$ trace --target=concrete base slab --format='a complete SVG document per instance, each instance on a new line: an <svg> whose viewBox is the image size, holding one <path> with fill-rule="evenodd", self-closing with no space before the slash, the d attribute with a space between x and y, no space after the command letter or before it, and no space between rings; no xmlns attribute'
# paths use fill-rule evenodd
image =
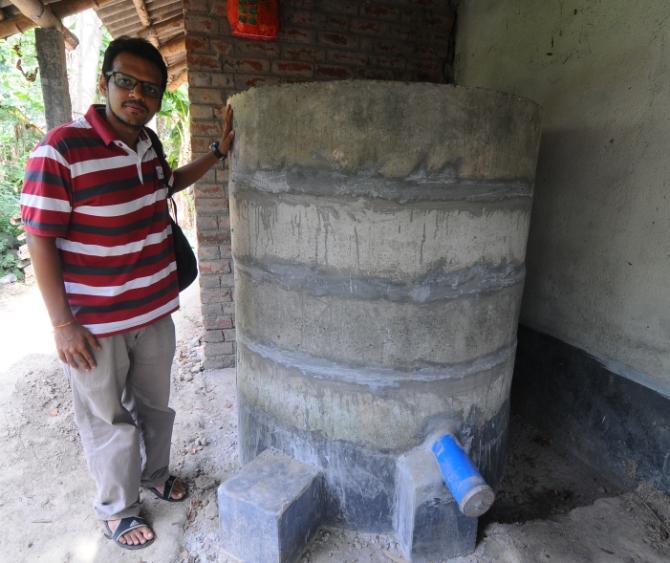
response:
<svg viewBox="0 0 670 563"><path fill-rule="evenodd" d="M396 496L397 502L394 515L394 527L405 558L413 562L425 562L441 560L472 553L475 547L478 519L465 517L459 510L456 502L444 483L437 464L432 453L424 448L417 448L399 457L396 467Z"/></svg>
<svg viewBox="0 0 670 563"><path fill-rule="evenodd" d="M249 563L293 562L298 558L319 527L323 517L324 496L323 477L320 469L299 462L276 450L268 449L263 452L231 478L220 486L218 492L219 515L223 549L240 560Z"/></svg>

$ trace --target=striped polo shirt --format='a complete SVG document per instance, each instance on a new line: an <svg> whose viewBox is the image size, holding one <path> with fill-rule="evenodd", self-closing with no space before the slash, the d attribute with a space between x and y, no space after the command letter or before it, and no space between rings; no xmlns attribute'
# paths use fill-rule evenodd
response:
<svg viewBox="0 0 670 563"><path fill-rule="evenodd" d="M71 310L77 321L98 336L109 336L145 326L176 310L179 305L176 269L167 204L168 187L173 181L172 173L158 156L147 134L142 130L135 151L120 140L106 120L104 106L95 105L81 118L51 130L28 159L21 198L21 211L25 230L35 235L55 238L61 257L65 288Z"/></svg>

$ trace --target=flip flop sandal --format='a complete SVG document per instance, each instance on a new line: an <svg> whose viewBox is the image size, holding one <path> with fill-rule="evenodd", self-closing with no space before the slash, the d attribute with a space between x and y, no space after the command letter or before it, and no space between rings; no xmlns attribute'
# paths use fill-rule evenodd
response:
<svg viewBox="0 0 670 563"><path fill-rule="evenodd" d="M148 490L152 492L156 498L169 502L183 502L188 496L188 489L185 490L184 496L178 499L171 498L172 489L177 479L176 476L171 475L166 481L164 485L164 489L162 495L156 487L149 487Z"/></svg>
<svg viewBox="0 0 670 563"><path fill-rule="evenodd" d="M154 531L154 537L141 544L126 544L119 541L122 536L130 531L143 527L151 529L147 522L142 517L136 516L129 516L121 519L118 526L113 533L106 520L104 524L105 529L104 533L105 537L114 541L120 548L131 550L136 550L146 548L154 542L156 535Z"/></svg>

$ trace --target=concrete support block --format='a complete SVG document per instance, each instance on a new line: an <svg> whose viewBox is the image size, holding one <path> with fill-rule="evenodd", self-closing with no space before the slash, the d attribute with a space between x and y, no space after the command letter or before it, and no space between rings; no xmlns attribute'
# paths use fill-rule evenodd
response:
<svg viewBox="0 0 670 563"><path fill-rule="evenodd" d="M218 491L219 513L223 549L235 557L247 563L293 562L298 558L321 524L323 513L324 498L323 477L319 469L299 462L275 450L267 449L239 471L240 472L222 484Z"/></svg>
<svg viewBox="0 0 670 563"><path fill-rule="evenodd" d="M405 557L413 562L429 562L442 560L472 553L475 548L478 518L468 518L459 511L458 506L448 489L444 484L437 464L432 453L426 449L417 448L398 458L396 469L396 506L394 516L394 527Z"/></svg>

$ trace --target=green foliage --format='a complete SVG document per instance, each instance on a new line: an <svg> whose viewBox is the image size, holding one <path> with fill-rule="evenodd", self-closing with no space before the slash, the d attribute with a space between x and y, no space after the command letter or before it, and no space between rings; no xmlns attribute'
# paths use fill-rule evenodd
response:
<svg viewBox="0 0 670 563"><path fill-rule="evenodd" d="M37 62L33 31L24 34L11 37L5 40L0 40L0 275L12 271L18 275L16 250L18 246L16 237L21 230L11 222L19 213L19 196L21 188L26 157L44 133L44 109L40 83L37 77Z"/></svg>
<svg viewBox="0 0 670 563"><path fill-rule="evenodd" d="M182 86L173 92L168 90L164 93L160 110L157 114L158 133L163 144L167 160L171 168L176 168L179 164L179 159L183 146L186 141L187 131L186 129L189 117L189 103L185 85Z"/></svg>

